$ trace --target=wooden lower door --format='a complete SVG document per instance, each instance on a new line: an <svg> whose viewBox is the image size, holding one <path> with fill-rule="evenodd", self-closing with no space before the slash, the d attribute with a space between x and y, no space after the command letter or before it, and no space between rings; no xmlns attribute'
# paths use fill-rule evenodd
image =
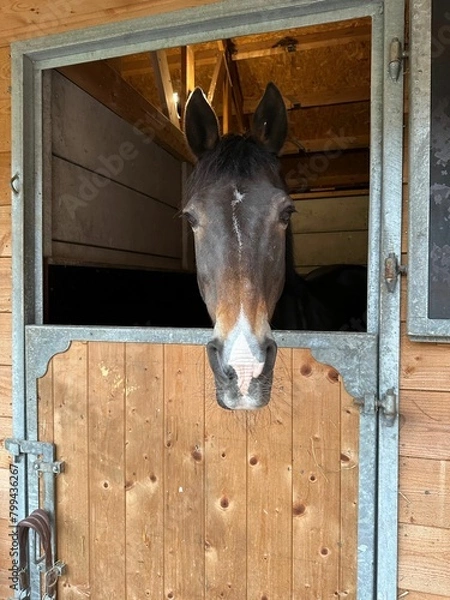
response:
<svg viewBox="0 0 450 600"><path fill-rule="evenodd" d="M57 477L56 529L58 558L68 565L59 583L59 599L273 600L324 600L356 597L356 581L359 412L334 369L316 362L307 350L279 349L270 405L256 412L223 411L215 402L213 382L203 346L94 342L73 342L68 351L53 358L46 375L39 381L39 438L56 443L57 459L65 461L65 471Z"/></svg>

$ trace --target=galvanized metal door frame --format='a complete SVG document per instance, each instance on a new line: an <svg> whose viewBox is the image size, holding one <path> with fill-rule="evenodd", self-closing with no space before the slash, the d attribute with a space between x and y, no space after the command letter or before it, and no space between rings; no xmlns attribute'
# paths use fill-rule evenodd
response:
<svg viewBox="0 0 450 600"><path fill-rule="evenodd" d="M387 66L389 39L403 36L403 0L298 0L294 2L276 0L268 7L264 0L244 0L238 4L227 0L218 4L21 42L13 44L13 229L13 384L14 438L37 440L37 408L36 379L42 375L51 356L65 349L72 339L181 343L204 343L208 333L200 331L160 330L132 328L79 328L43 326L42 275L42 74L45 69L132 53L226 37L365 16L371 16L373 25L372 49L370 236L368 332L359 334L317 334L294 332L276 334L279 344L291 347L310 347L318 360L332 364L343 373L346 386L353 395L361 400L358 553L358 599L393 598L396 585L397 498L396 475L398 433L397 424L377 419L378 385L382 394L391 389L398 391L399 285L392 294L384 287L381 256L400 251L401 181L402 81L389 81ZM19 464L22 485L20 517L38 506L38 490L26 488L27 463L24 459ZM35 576L32 598L38 598L39 580ZM377 497L379 526L376 532L376 509ZM376 542L383 551L376 557ZM381 374L377 382L378 356ZM377 491L377 460L379 486Z"/></svg>
<svg viewBox="0 0 450 600"><path fill-rule="evenodd" d="M409 65L410 69L409 88L409 183L414 192L410 197L409 206L408 263L409 272L415 275L408 278L407 334L415 341L450 343L450 319L429 318L430 244L430 182L431 110L432 51L437 52L440 45L448 46L447 31L448 25L443 27L435 40L432 35L432 0L417 0L410 3L410 36Z"/></svg>

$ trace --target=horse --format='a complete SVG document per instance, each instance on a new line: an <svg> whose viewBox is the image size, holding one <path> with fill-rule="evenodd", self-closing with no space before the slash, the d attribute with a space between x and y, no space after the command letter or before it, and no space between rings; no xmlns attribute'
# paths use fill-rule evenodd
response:
<svg viewBox="0 0 450 600"><path fill-rule="evenodd" d="M296 273L293 264L290 219L295 207L281 175L278 155L286 139L288 131L287 111L281 94L275 83L269 82L254 114L250 129L245 135L233 134L220 135L217 116L201 88L195 88L189 97L185 108L183 128L187 143L197 160L188 182L182 210L193 231L198 288L213 324L213 335L207 346L207 354L215 380L217 402L223 408L233 410L255 410L267 405L270 398L277 347L271 327L299 329L337 330L346 323L344 317L335 319L329 305L330 293L322 294L323 282L328 278L341 280L342 288L352 296L352 285L345 276L346 266L324 273L316 279L303 277Z"/></svg>

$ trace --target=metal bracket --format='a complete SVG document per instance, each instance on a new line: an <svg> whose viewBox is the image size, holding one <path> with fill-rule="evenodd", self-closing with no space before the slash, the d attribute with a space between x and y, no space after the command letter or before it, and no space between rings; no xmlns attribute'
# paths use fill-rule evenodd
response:
<svg viewBox="0 0 450 600"><path fill-rule="evenodd" d="M378 402L375 396L371 394L368 394L363 397L355 398L354 401L361 409L362 413L367 414L374 414L376 411L378 406Z"/></svg>
<svg viewBox="0 0 450 600"><path fill-rule="evenodd" d="M408 52L402 49L402 43L398 37L394 37L391 41L390 45L389 54L389 63L388 67L389 73L391 80L395 82L398 81L403 64L404 60L408 57Z"/></svg>
<svg viewBox="0 0 450 600"><path fill-rule="evenodd" d="M392 294L395 290L396 286L399 275L407 273L407 268L405 265L401 265L396 254L392 252L388 256L385 260L384 267L384 277L388 291Z"/></svg>
<svg viewBox="0 0 450 600"><path fill-rule="evenodd" d="M27 461L29 467L28 478L34 470L37 478L42 478L43 484L40 497L35 499L34 503L42 506L49 516L54 518L55 506L55 476L64 471L64 461L55 461L55 444L48 442L36 441L13 438L5 439L5 447L12 456L15 464ZM20 593L19 598L24 598L34 597L30 590L39 589L44 580L47 590L52 590L57 580L64 572L65 564L61 561L57 561L47 570L42 557L39 558L36 534L33 530L29 544L30 564L37 569L37 573L32 569L27 572L29 580ZM51 536L52 557L55 557L56 547L54 531L52 529ZM45 592L42 600L52 600L55 596L50 592ZM45 577L41 579L38 573L43 573Z"/></svg>
<svg viewBox="0 0 450 600"><path fill-rule="evenodd" d="M397 400L397 396L393 388L389 388L386 392L377 402L377 407L381 408L383 412L384 417L388 426L392 426L397 418L398 412Z"/></svg>
<svg viewBox="0 0 450 600"><path fill-rule="evenodd" d="M5 447L13 457L13 462L20 462L21 456L30 454L39 457L33 462L33 467L37 472L59 474L64 471L64 461L54 461L54 444L47 442L23 440L9 438L5 440Z"/></svg>

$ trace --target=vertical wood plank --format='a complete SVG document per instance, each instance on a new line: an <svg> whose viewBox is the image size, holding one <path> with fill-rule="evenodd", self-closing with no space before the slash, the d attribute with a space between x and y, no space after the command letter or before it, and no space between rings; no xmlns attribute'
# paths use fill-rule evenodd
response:
<svg viewBox="0 0 450 600"><path fill-rule="evenodd" d="M89 448L90 526L90 564L91 598L125 598L125 509L124 486L125 481L124 438L125 413L124 409L125 391L124 345L119 343L89 343L89 356L88 360L89 410L88 424L89 430Z"/></svg>
<svg viewBox="0 0 450 600"><path fill-rule="evenodd" d="M82 342L73 342L67 352L55 356L50 363L48 374L39 382L40 410L39 414L41 439L55 442L58 460L65 461L65 472L56 478L56 492L57 496L56 519L57 557L68 564L66 571L58 583L58 597L67 600L78 600L86 597L90 593L89 570L89 501L87 440L88 432L87 414L88 406L87 371L87 344ZM52 389L48 388L51 381Z"/></svg>
<svg viewBox="0 0 450 600"><path fill-rule="evenodd" d="M307 350L294 350L293 354L294 474L294 528L293 532L294 562L294 596L304 599L333 598L339 584L340 495L340 389L334 369L316 362Z"/></svg>
<svg viewBox="0 0 450 600"><path fill-rule="evenodd" d="M340 558L340 574L339 591L344 598L356 598L357 568L357 544L358 510L359 472L359 408L345 389L341 378L339 377L341 404L341 443L340 466L340 486L341 490L340 507L340 538L339 542Z"/></svg>
<svg viewBox="0 0 450 600"><path fill-rule="evenodd" d="M159 598L163 598L163 456L163 345L137 344L126 344L126 543L127 600L137 600Z"/></svg>
<svg viewBox="0 0 450 600"><path fill-rule="evenodd" d="M248 498L247 517L248 539L247 550L248 572L248 598L271 600L291 597L292 593L292 394L291 373L292 349L279 349L274 376L274 383L269 405L256 413L248 415Z"/></svg>
<svg viewBox="0 0 450 600"><path fill-rule="evenodd" d="M165 518L164 542L165 597L188 600L204 598L205 545L204 536L204 352L204 347L166 345L164 351L165 423Z"/></svg>
<svg viewBox="0 0 450 600"><path fill-rule="evenodd" d="M205 597L227 600L242 600L246 598L247 553L247 525L246 521L247 505L247 436L246 415L223 409L216 402L212 371L206 366L206 387L208 391L206 399L205 420Z"/></svg>

